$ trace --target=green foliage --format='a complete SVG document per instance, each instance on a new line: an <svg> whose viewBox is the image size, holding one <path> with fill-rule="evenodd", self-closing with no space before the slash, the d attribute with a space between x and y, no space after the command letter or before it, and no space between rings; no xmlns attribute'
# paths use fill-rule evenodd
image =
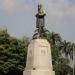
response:
<svg viewBox="0 0 75 75"><path fill-rule="evenodd" d="M26 40L20 40L14 37L11 37L7 32L3 30L4 31L0 31L0 75L2 75L10 73L10 72L15 74L19 73L20 74L23 70L25 66L26 57L27 53L27 47L29 42L28 41L26 37L26 39L24 38Z"/></svg>
<svg viewBox="0 0 75 75"><path fill-rule="evenodd" d="M12 75L10 74L15 75L22 75L24 69L26 64L26 62L27 48L30 40L29 38L24 36L22 39L18 39L14 37L12 37L8 34L7 30L0 30L0 75ZM52 53L52 59L53 67L56 73L56 75L67 75L69 73L71 75L72 75L73 72L71 71L73 71L71 67L67 64L69 64L69 62L68 58L64 58L63 55L64 52L67 57L69 55L73 60L73 51L75 50L75 46L74 42L73 44L69 42L63 41L62 40L62 39L59 34L52 32L53 33L48 33L47 36L47 40L51 43Z"/></svg>
<svg viewBox="0 0 75 75"><path fill-rule="evenodd" d="M69 66L64 63L62 63L54 65L54 68L56 75L67 75L68 74L73 75L73 69Z"/></svg>
<svg viewBox="0 0 75 75"><path fill-rule="evenodd" d="M55 71L56 75L67 75L68 74L73 75L73 69L67 64L69 64L69 60L68 56L70 56L71 59L70 60L72 59L73 61L73 52L75 49L75 44L73 44L70 42L62 41L62 39L59 34L52 32L53 33L49 33L47 36L47 40L51 43L51 46L52 50L51 48L52 52L51 50L52 54L52 59L53 67ZM65 57L64 55L65 53Z"/></svg>

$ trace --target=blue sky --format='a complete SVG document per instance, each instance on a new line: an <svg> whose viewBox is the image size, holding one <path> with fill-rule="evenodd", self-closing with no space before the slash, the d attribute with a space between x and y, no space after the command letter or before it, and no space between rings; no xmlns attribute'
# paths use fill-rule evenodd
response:
<svg viewBox="0 0 75 75"><path fill-rule="evenodd" d="M21 37L25 35L31 37L34 33L35 28L36 24L36 20L35 15L37 12L37 7L38 3L42 3L46 11L46 18L45 16L46 22L46 28L51 31L53 31L59 33L62 37L64 39L68 41L71 41L75 43L75 0L0 0L0 27L7 27L9 33L14 36Z"/></svg>

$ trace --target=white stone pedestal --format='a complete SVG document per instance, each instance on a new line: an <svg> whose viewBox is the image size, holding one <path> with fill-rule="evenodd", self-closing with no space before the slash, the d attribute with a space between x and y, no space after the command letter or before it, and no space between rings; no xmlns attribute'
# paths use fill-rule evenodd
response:
<svg viewBox="0 0 75 75"><path fill-rule="evenodd" d="M52 65L51 53L51 49L50 45L46 39L33 39L30 43L28 49L27 58L26 67L23 73L23 75L55 75L55 71L54 73Z"/></svg>

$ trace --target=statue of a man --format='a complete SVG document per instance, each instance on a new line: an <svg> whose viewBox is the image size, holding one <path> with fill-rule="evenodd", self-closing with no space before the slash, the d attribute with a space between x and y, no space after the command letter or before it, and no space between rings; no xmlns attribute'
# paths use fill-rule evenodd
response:
<svg viewBox="0 0 75 75"><path fill-rule="evenodd" d="M38 13L36 15L36 28L37 28L34 35L33 34L33 38L37 38L42 37L40 38L46 37L46 32L48 32L48 30L46 30L45 25L45 20L44 20L46 13L42 6L42 4L39 4L38 7Z"/></svg>
<svg viewBox="0 0 75 75"><path fill-rule="evenodd" d="M36 21L36 26L37 28L44 27L44 16L46 15L45 11L42 6L42 4L39 4L38 7L38 13L36 15L37 20Z"/></svg>

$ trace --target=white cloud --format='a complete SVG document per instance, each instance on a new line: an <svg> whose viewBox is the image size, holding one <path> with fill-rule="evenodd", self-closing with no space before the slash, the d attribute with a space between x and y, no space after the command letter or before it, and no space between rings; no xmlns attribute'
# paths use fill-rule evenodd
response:
<svg viewBox="0 0 75 75"><path fill-rule="evenodd" d="M3 1L3 5L6 9L10 9L14 7L15 1L13 0L5 0Z"/></svg>
<svg viewBox="0 0 75 75"><path fill-rule="evenodd" d="M70 16L75 16L75 5L68 0L38 0L38 2L43 3L43 4L46 8L47 12L48 10L48 15L50 12L50 15L55 16L61 16L65 15Z"/></svg>
<svg viewBox="0 0 75 75"><path fill-rule="evenodd" d="M23 2L25 1L21 0L0 0L0 5L2 8L4 10L8 12L13 12L17 10L24 10L29 11L30 9L30 5Z"/></svg>
<svg viewBox="0 0 75 75"><path fill-rule="evenodd" d="M75 16L75 5L68 0L38 0L38 2L43 4L46 9L48 13L49 14L53 16L61 16L66 15L71 16ZM33 3L30 4L26 3L26 0L0 0L0 7L1 7L8 12L12 12L16 10L24 10L28 11L32 9L32 5ZM33 1L34 1L35 0L33 0Z"/></svg>

